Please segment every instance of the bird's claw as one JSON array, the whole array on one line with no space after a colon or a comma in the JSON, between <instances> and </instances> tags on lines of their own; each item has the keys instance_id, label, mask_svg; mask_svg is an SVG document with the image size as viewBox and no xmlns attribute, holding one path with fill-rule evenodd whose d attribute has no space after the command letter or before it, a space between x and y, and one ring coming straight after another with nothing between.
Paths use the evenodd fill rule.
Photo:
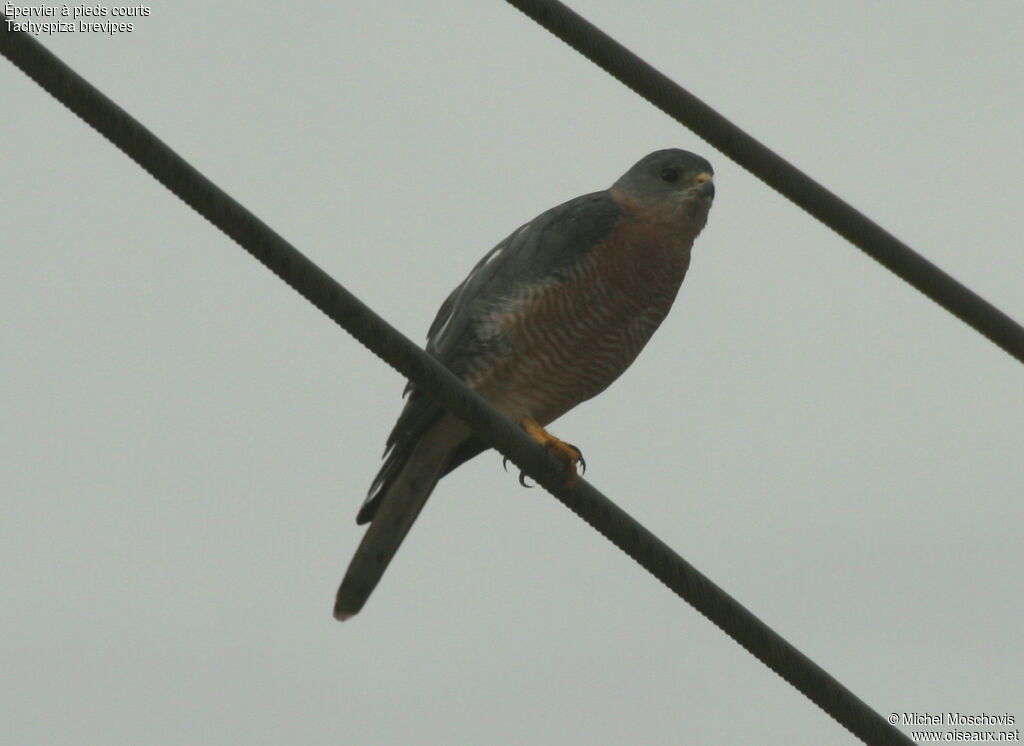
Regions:
<instances>
[{"instance_id":1,"label":"bird's claw","mask_svg":"<svg viewBox=\"0 0 1024 746\"><path fill-rule=\"evenodd\" d=\"M521 485L526 488L532 488L533 486L526 483L527 474L523 471L521 469L518 478ZM503 456L503 468L507 473L507 465L510 460L507 456Z\"/></svg>"},{"instance_id":2,"label":"bird's claw","mask_svg":"<svg viewBox=\"0 0 1024 746\"><path fill-rule=\"evenodd\" d=\"M563 488L570 488L574 486L577 480L577 463L581 473L586 471L586 462L580 450L575 446L560 440L549 433L535 420L527 418L522 420L519 424L534 441L541 445L553 456L565 466L566 478L563 484ZM520 484L527 488L525 473L521 471L519 477ZM508 458L503 456L503 468L507 469Z\"/></svg>"},{"instance_id":3,"label":"bird's claw","mask_svg":"<svg viewBox=\"0 0 1024 746\"><path fill-rule=\"evenodd\" d=\"M576 463L578 463L580 475L584 474L586 470L586 461L583 456L579 448L572 444L565 443L576 452Z\"/></svg>"},{"instance_id":4,"label":"bird's claw","mask_svg":"<svg viewBox=\"0 0 1024 746\"><path fill-rule=\"evenodd\" d=\"M553 440L545 445L547 451L565 465L566 477L562 487L569 488L575 486L577 479L577 463L581 468L581 473L585 468L585 461L579 449L572 445L559 440Z\"/></svg>"}]
</instances>

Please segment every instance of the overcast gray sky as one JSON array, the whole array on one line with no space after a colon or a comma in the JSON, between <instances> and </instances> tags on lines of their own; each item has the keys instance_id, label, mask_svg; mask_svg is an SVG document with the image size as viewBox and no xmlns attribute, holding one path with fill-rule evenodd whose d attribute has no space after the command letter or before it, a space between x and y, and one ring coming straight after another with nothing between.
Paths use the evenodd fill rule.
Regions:
<instances>
[{"instance_id":1,"label":"overcast gray sky","mask_svg":"<svg viewBox=\"0 0 1024 746\"><path fill-rule=\"evenodd\" d=\"M400 405L401 379L5 61L0 65L3 211L0 580L3 696L5 743L604 744L842 744L853 738L540 489L524 491L492 451L443 480L364 613L342 626L330 617L336 584L362 532L353 521ZM606 186L649 150L678 146L705 155L716 168L717 200L674 310L638 361L611 389L551 426L586 454L591 481L880 712L1008 713L1024 719L1022 533L1024 368L505 4L182 2L156 3L130 34L57 34L42 42L414 340L421 341L440 301L489 247L548 206ZM717 3L576 1L574 8L1018 320L1023 320L1024 6L1020 2Z\"/></svg>"}]
</instances>

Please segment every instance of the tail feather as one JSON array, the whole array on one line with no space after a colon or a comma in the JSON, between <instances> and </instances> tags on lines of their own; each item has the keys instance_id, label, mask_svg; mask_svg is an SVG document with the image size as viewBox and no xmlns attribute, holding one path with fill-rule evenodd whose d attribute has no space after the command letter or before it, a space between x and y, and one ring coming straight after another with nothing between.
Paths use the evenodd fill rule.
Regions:
<instances>
[{"instance_id":1,"label":"tail feather","mask_svg":"<svg viewBox=\"0 0 1024 746\"><path fill-rule=\"evenodd\" d=\"M373 590L444 472L454 445L442 437L432 437L436 432L427 434L421 439L379 499L373 519L351 561L337 594L334 612L335 618L342 621L358 613Z\"/></svg>"}]
</instances>

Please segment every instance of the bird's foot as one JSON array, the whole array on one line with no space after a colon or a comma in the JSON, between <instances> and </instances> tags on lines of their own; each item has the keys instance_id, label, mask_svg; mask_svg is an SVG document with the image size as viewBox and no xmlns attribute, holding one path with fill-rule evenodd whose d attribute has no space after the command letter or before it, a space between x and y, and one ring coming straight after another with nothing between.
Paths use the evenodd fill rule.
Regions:
<instances>
[{"instance_id":1,"label":"bird's foot","mask_svg":"<svg viewBox=\"0 0 1024 746\"><path fill-rule=\"evenodd\" d=\"M519 423L528 435L545 448L566 466L566 479L563 486L567 488L571 487L575 484L577 477L577 464L579 464L581 473L586 470L586 462L578 448L557 438L549 433L536 421L530 418L526 418ZM520 478L521 484L523 480L521 473Z\"/></svg>"}]
</instances>

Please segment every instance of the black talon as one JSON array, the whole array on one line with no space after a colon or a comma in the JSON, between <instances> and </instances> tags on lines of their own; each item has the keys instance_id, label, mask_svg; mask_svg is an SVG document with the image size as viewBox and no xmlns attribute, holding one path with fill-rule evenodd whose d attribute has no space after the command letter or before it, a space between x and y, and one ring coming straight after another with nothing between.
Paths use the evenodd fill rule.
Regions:
<instances>
[{"instance_id":1,"label":"black talon","mask_svg":"<svg viewBox=\"0 0 1024 746\"><path fill-rule=\"evenodd\" d=\"M584 458L580 449L572 444L567 444L576 451L578 459L579 469L579 473L582 475L586 470L586 462Z\"/></svg>"},{"instance_id":2,"label":"black talon","mask_svg":"<svg viewBox=\"0 0 1024 746\"><path fill-rule=\"evenodd\" d=\"M525 488L533 488L533 485L526 484L526 475L524 471L520 471L519 477L519 481L521 485Z\"/></svg>"},{"instance_id":3,"label":"black talon","mask_svg":"<svg viewBox=\"0 0 1024 746\"><path fill-rule=\"evenodd\" d=\"M510 459L506 456L503 456L503 469L507 474L507 465Z\"/></svg>"}]
</instances>

